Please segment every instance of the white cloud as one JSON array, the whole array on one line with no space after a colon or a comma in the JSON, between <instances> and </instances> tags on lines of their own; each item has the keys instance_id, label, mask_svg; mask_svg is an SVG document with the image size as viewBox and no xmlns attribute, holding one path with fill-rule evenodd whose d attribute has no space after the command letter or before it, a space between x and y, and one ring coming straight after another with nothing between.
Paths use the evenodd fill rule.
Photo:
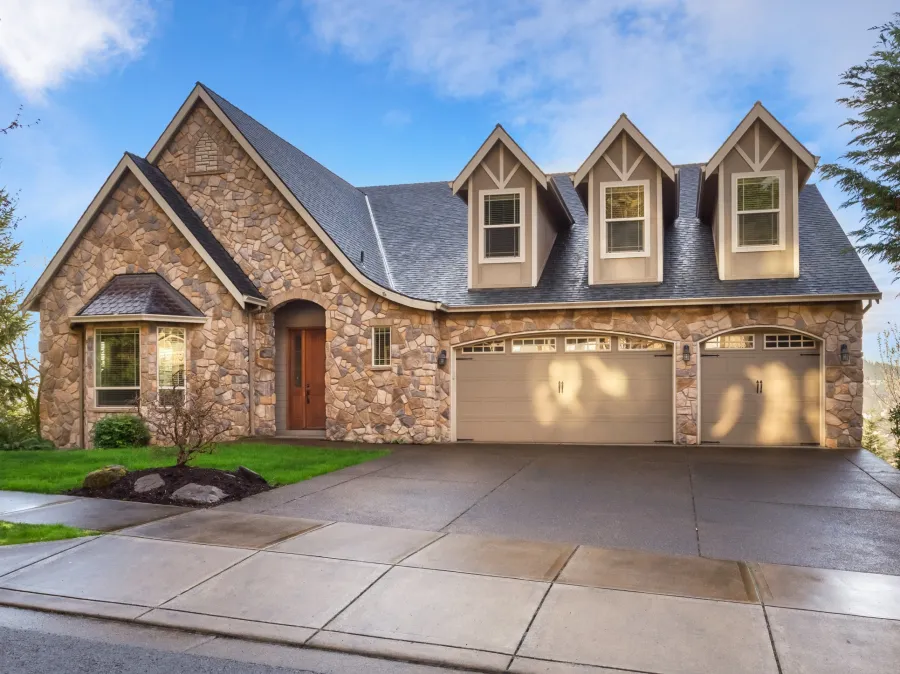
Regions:
<instances>
[{"instance_id":1,"label":"white cloud","mask_svg":"<svg viewBox=\"0 0 900 674\"><path fill-rule=\"evenodd\" d=\"M361 62L385 61L392 68L450 98L479 98L494 109L498 121L510 122L517 139L547 171L574 170L624 110L673 163L706 161L759 97L814 152L831 161L843 151L850 134L838 126L849 115L833 101L840 95L839 73L868 57L877 37L867 29L890 20L896 0L821 0L815 4L766 0L596 0L573 3L567 0L519 0L507 2L475 0L424 4L415 0L305 0L312 33L324 48L337 49ZM866 261L886 299L866 317L866 349L872 351L874 331L888 318L900 315L899 285L891 285L892 275L884 264ZM857 228L858 213L837 213L848 231ZM841 202L839 194L826 194L833 208Z\"/></svg>"},{"instance_id":2,"label":"white cloud","mask_svg":"<svg viewBox=\"0 0 900 674\"><path fill-rule=\"evenodd\" d=\"M152 29L155 13L147 0L0 0L0 70L20 91L37 99L48 89L59 86L67 79L80 74L97 72L133 59L140 55Z\"/></svg>"}]
</instances>

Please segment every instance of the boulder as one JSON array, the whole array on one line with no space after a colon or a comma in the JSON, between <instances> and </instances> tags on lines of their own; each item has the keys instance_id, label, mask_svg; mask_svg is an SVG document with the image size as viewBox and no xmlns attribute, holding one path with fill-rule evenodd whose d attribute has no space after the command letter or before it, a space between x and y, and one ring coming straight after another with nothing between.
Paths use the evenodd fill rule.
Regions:
<instances>
[{"instance_id":1,"label":"boulder","mask_svg":"<svg viewBox=\"0 0 900 674\"><path fill-rule=\"evenodd\" d=\"M165 486L165 482L159 474L154 473L140 477L134 482L133 489L134 492L140 494L150 492Z\"/></svg>"},{"instance_id":2,"label":"boulder","mask_svg":"<svg viewBox=\"0 0 900 674\"><path fill-rule=\"evenodd\" d=\"M124 466L118 465L111 465L91 472L86 475L83 482L83 487L87 489L101 489L109 486L117 482L125 476L127 472Z\"/></svg>"},{"instance_id":3,"label":"boulder","mask_svg":"<svg viewBox=\"0 0 900 674\"><path fill-rule=\"evenodd\" d=\"M238 476L244 479L251 481L255 481L263 483L266 483L266 480L258 473L244 466L239 466L235 472Z\"/></svg>"},{"instance_id":4,"label":"boulder","mask_svg":"<svg viewBox=\"0 0 900 674\"><path fill-rule=\"evenodd\" d=\"M211 505L219 502L228 496L222 489L215 486L190 483L176 490L172 495L172 499L195 505Z\"/></svg>"}]
</instances>

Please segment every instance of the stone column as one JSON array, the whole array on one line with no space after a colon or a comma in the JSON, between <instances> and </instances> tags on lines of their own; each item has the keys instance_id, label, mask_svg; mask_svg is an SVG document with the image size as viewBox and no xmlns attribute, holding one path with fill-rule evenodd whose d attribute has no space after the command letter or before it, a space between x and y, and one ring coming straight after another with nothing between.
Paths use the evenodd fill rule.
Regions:
<instances>
[{"instance_id":1,"label":"stone column","mask_svg":"<svg viewBox=\"0 0 900 674\"><path fill-rule=\"evenodd\" d=\"M270 436L275 434L275 328L274 313L269 311L261 311L250 316L255 323L254 328L255 344L252 345L251 356L254 360L254 386L253 399L250 406L251 412L254 416L255 435Z\"/></svg>"},{"instance_id":2,"label":"stone column","mask_svg":"<svg viewBox=\"0 0 900 674\"><path fill-rule=\"evenodd\" d=\"M825 403L825 446L832 448L857 448L861 446L863 418L863 378L862 319L861 302L847 307L842 305L841 309L852 307L853 311L836 310L829 315L824 331ZM847 346L848 362L844 363L841 359L842 344Z\"/></svg>"},{"instance_id":3,"label":"stone column","mask_svg":"<svg viewBox=\"0 0 900 674\"><path fill-rule=\"evenodd\" d=\"M698 395L697 362L699 355L699 344L689 339L674 343L676 363L675 368L676 385L675 390L676 435L675 440L677 444L697 444L698 438ZM683 359L683 350L686 345L690 350L690 359L686 363Z\"/></svg>"}]
</instances>

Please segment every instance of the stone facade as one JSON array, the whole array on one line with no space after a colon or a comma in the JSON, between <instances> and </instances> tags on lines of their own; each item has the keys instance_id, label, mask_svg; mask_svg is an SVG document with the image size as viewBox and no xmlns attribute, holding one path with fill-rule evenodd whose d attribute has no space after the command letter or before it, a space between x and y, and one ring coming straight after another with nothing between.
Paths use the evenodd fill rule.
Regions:
<instances>
[{"instance_id":1,"label":"stone facade","mask_svg":"<svg viewBox=\"0 0 900 674\"><path fill-rule=\"evenodd\" d=\"M775 326L807 332L823 340L825 355L826 446L855 448L860 442L862 396L861 303L715 306L478 313L433 313L403 307L366 289L341 265L204 104L198 102L157 160L160 168L269 299L266 309L242 309L136 180L128 174L110 196L41 297L41 349L44 378L42 424L46 436L61 446L77 446L103 410L93 406L93 328L72 328L68 321L114 274L157 271L209 318L205 324L188 326L190 369L215 380L217 393L232 406L232 436L275 434L275 339L275 313L294 299L312 301L325 309L326 345L325 362L327 437L336 441L443 443L451 439L451 365L437 366L439 353L471 341L524 332L587 330L631 334L672 341L677 356L687 344L691 361L676 360L676 438L679 443L697 443L699 400L696 362L699 342L720 332L746 326ZM392 362L390 369L371 368L371 327L391 326ZM155 387L155 327L142 324L143 383ZM196 171L198 152L214 146L215 170ZM850 363L841 364L839 354L843 342L850 347Z\"/></svg>"}]
</instances>

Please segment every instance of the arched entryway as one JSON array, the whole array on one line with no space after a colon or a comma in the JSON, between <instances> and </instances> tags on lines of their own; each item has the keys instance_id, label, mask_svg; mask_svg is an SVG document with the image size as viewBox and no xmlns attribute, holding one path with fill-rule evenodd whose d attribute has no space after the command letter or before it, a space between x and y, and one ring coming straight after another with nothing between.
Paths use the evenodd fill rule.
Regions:
<instances>
[{"instance_id":1,"label":"arched entryway","mask_svg":"<svg viewBox=\"0 0 900 674\"><path fill-rule=\"evenodd\" d=\"M674 347L671 341L618 333L587 331L512 334L460 345L453 350L453 437L460 441L615 444L645 444L674 441Z\"/></svg>"},{"instance_id":2,"label":"arched entryway","mask_svg":"<svg viewBox=\"0 0 900 674\"><path fill-rule=\"evenodd\" d=\"M700 440L704 443L739 445L819 445L822 438L823 412L822 408L823 392L821 340L813 335L774 327L755 327L730 330L707 339L700 345Z\"/></svg>"},{"instance_id":3,"label":"arched entryway","mask_svg":"<svg viewBox=\"0 0 900 674\"><path fill-rule=\"evenodd\" d=\"M325 310L320 306L307 300L294 300L281 305L275 312L275 384L276 402L275 411L277 431L284 433L294 431L323 431L325 427Z\"/></svg>"}]
</instances>

